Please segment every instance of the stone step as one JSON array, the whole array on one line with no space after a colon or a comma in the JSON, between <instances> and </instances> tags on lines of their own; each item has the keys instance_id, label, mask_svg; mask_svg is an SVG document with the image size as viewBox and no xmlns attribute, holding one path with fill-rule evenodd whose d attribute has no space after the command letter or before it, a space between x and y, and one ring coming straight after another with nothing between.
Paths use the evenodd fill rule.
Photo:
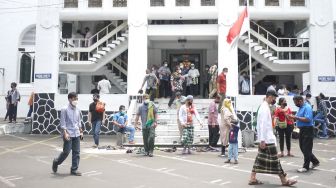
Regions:
<instances>
[{"instance_id":1,"label":"stone step","mask_svg":"<svg viewBox=\"0 0 336 188\"><path fill-rule=\"evenodd\" d=\"M11 123L0 125L0 135L7 134L22 134L22 133L26 134L30 134L32 130L31 122L25 122L23 123L17 123L15 124Z\"/></svg>"},{"instance_id":2,"label":"stone step","mask_svg":"<svg viewBox=\"0 0 336 188\"><path fill-rule=\"evenodd\" d=\"M155 144L171 144L175 142L179 142L180 140L180 136L178 135L176 136L165 136L155 137ZM206 140L208 139L208 135L206 136L197 136L195 135L194 139L194 143L198 143L202 140ZM136 144L140 144L143 143L143 139L142 136L135 136L134 140Z\"/></svg>"},{"instance_id":3,"label":"stone step","mask_svg":"<svg viewBox=\"0 0 336 188\"><path fill-rule=\"evenodd\" d=\"M155 133L157 137L168 136L179 136L180 132L179 134L179 130L175 129L177 128L170 130L159 130L158 127L156 131L155 129ZM194 133L195 136L208 136L209 134L208 130L195 130ZM140 131L136 131L135 136L142 136L142 132Z\"/></svg>"}]
</instances>

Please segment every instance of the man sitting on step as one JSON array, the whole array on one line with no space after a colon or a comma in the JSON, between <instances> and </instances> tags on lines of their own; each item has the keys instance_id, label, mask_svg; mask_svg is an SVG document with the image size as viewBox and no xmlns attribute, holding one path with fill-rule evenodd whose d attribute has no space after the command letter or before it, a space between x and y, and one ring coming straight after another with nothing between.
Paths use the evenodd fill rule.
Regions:
<instances>
[{"instance_id":1,"label":"man sitting on step","mask_svg":"<svg viewBox=\"0 0 336 188\"><path fill-rule=\"evenodd\" d=\"M134 139L135 130L134 126L132 126L128 125L128 117L125 110L125 106L123 105L122 104L119 108L119 112L113 115L113 124L117 126L118 126L119 130L117 131L121 133L130 132L129 139L129 144L135 144Z\"/></svg>"}]
</instances>

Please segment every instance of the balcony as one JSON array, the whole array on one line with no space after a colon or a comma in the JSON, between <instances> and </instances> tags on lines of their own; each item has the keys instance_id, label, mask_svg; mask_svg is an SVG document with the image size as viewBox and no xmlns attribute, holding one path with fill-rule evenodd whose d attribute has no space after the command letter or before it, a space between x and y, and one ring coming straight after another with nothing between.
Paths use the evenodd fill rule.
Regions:
<instances>
[{"instance_id":1,"label":"balcony","mask_svg":"<svg viewBox=\"0 0 336 188\"><path fill-rule=\"evenodd\" d=\"M78 0L64 0L64 8L78 8Z\"/></svg>"},{"instance_id":2,"label":"balcony","mask_svg":"<svg viewBox=\"0 0 336 188\"><path fill-rule=\"evenodd\" d=\"M127 7L127 0L113 0L113 7Z\"/></svg>"}]
</instances>

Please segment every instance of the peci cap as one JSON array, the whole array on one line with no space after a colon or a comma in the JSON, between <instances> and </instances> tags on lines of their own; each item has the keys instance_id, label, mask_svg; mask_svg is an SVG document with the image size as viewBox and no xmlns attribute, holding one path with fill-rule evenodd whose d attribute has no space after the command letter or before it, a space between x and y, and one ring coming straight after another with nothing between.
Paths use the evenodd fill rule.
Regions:
<instances>
[{"instance_id":1,"label":"peci cap","mask_svg":"<svg viewBox=\"0 0 336 188\"><path fill-rule=\"evenodd\" d=\"M193 96L192 95L188 95L186 98L186 100L193 100Z\"/></svg>"},{"instance_id":2,"label":"peci cap","mask_svg":"<svg viewBox=\"0 0 336 188\"><path fill-rule=\"evenodd\" d=\"M278 95L275 90L269 90L266 92L266 96L271 96L278 97Z\"/></svg>"}]
</instances>

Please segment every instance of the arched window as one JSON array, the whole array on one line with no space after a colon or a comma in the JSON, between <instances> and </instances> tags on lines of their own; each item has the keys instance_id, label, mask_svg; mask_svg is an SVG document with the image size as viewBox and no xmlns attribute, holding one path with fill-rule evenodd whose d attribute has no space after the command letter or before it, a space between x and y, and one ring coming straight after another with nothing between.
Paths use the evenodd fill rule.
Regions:
<instances>
[{"instance_id":1,"label":"arched window","mask_svg":"<svg viewBox=\"0 0 336 188\"><path fill-rule=\"evenodd\" d=\"M34 82L34 75L35 57L34 59L35 49L36 27L37 26L33 25L24 30L24 31L21 37L19 45L19 79L20 83L30 83Z\"/></svg>"},{"instance_id":2,"label":"arched window","mask_svg":"<svg viewBox=\"0 0 336 188\"><path fill-rule=\"evenodd\" d=\"M34 63L34 58L32 57L28 54L24 54L21 56L20 65L20 83L29 83L34 82L34 76L33 78L34 72L34 67L35 61Z\"/></svg>"}]
</instances>

